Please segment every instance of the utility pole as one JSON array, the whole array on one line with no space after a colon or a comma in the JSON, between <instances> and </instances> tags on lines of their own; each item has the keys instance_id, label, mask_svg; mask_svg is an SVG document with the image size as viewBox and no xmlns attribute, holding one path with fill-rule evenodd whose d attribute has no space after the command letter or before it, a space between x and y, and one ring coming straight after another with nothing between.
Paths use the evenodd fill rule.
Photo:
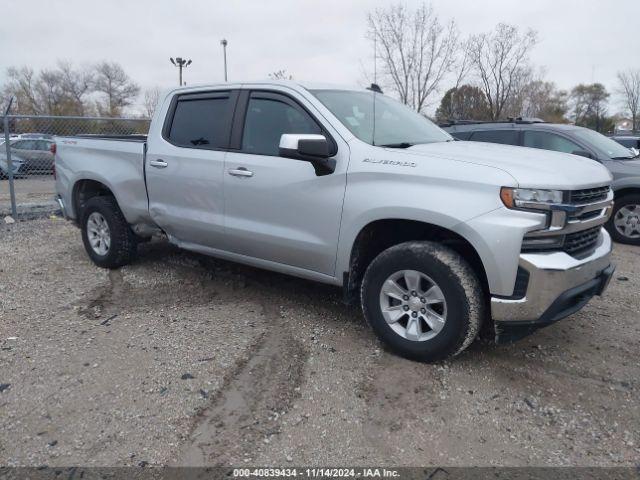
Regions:
<instances>
[{"instance_id":1,"label":"utility pole","mask_svg":"<svg viewBox=\"0 0 640 480\"><path fill-rule=\"evenodd\" d=\"M224 81L227 82L227 62L226 49L228 42L226 39L221 39L220 43L223 47L224 67Z\"/></svg>"},{"instance_id":2,"label":"utility pole","mask_svg":"<svg viewBox=\"0 0 640 480\"><path fill-rule=\"evenodd\" d=\"M180 57L176 57L175 60L171 57L170 59L171 63L179 69L179 85L182 86L183 84L183 77L182 70L190 65L193 62L190 60L184 59Z\"/></svg>"}]
</instances>

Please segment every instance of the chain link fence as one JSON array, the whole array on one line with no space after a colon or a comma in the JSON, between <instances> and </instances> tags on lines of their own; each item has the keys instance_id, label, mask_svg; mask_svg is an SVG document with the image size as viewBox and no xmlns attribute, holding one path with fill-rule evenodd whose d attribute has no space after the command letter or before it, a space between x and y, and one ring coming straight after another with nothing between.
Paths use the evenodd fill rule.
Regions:
<instances>
[{"instance_id":1,"label":"chain link fence","mask_svg":"<svg viewBox=\"0 0 640 480\"><path fill-rule=\"evenodd\" d=\"M124 118L45 116L7 115L0 117L0 127L3 131L0 135L0 222L8 215L13 218L56 208L54 172L55 145L57 137L80 135L126 135L147 134L150 120L145 118Z\"/></svg>"}]
</instances>

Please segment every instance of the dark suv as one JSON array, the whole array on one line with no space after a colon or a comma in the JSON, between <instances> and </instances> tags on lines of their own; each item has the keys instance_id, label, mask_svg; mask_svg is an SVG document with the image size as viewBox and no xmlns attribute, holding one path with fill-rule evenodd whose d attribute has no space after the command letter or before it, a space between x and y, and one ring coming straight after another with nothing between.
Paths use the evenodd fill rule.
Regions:
<instances>
[{"instance_id":1,"label":"dark suv","mask_svg":"<svg viewBox=\"0 0 640 480\"><path fill-rule=\"evenodd\" d=\"M466 121L441 125L443 129L459 140L464 140L496 143L549 150L578 155L596 160L608 168L613 176L612 187L615 193L615 203L612 215L606 226L613 238L619 242L640 245L640 158L629 149L595 131L585 128L571 125L546 123L536 119L515 119L503 122L470 122Z\"/></svg>"},{"instance_id":2,"label":"dark suv","mask_svg":"<svg viewBox=\"0 0 640 480\"><path fill-rule=\"evenodd\" d=\"M618 143L628 148L634 148L640 151L640 136L628 135L616 135L611 137L609 137Z\"/></svg>"}]
</instances>

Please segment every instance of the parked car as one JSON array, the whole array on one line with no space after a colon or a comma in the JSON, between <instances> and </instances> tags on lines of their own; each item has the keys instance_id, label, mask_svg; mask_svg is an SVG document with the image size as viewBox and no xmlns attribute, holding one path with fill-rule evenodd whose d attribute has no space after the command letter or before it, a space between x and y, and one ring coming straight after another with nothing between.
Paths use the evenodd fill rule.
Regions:
<instances>
[{"instance_id":1,"label":"parked car","mask_svg":"<svg viewBox=\"0 0 640 480\"><path fill-rule=\"evenodd\" d=\"M86 252L96 265L114 269L135 259L137 239L164 232L171 243L186 249L342 287L347 302L359 300L366 318L379 338L402 356L431 362L460 353L475 339L484 321L498 342L513 340L578 311L594 296L603 293L613 273L610 236L603 228L612 207L611 174L601 165L585 158L553 152L455 141L451 136L411 109L375 91L272 81L178 88L162 98L147 137L57 137L56 186L63 215L79 223Z\"/></svg>"},{"instance_id":2,"label":"parked car","mask_svg":"<svg viewBox=\"0 0 640 480\"><path fill-rule=\"evenodd\" d=\"M6 158L0 158L0 180L7 179L9 170L8 165ZM19 159L12 159L12 169L14 177L19 177L23 162Z\"/></svg>"},{"instance_id":3,"label":"parked car","mask_svg":"<svg viewBox=\"0 0 640 480\"><path fill-rule=\"evenodd\" d=\"M6 157L4 143L5 145L5 140L0 138L0 180L8 178L8 171L9 171L7 162ZM19 159L12 159L12 168L14 176L19 176L19 172L22 167L22 161Z\"/></svg>"},{"instance_id":4,"label":"parked car","mask_svg":"<svg viewBox=\"0 0 640 480\"><path fill-rule=\"evenodd\" d=\"M522 119L514 119L513 121L497 122L466 122L444 125L444 129L458 139L479 142L488 142L550 150L578 155L596 160L609 169L613 176L612 186L615 196L614 211L606 226L612 237L618 242L636 245L640 245L640 161L638 154L597 132L586 128L570 125L545 123L541 121Z\"/></svg>"},{"instance_id":5,"label":"parked car","mask_svg":"<svg viewBox=\"0 0 640 480\"><path fill-rule=\"evenodd\" d=\"M18 136L22 139L42 139L53 140L54 136L50 134L38 133L23 133Z\"/></svg>"},{"instance_id":6,"label":"parked car","mask_svg":"<svg viewBox=\"0 0 640 480\"><path fill-rule=\"evenodd\" d=\"M631 149L635 155L640 155L640 136L626 135L617 135L610 137L615 141L626 147Z\"/></svg>"},{"instance_id":7,"label":"parked car","mask_svg":"<svg viewBox=\"0 0 640 480\"><path fill-rule=\"evenodd\" d=\"M611 138L618 143L628 148L640 149L640 136L630 135L615 135L610 137Z\"/></svg>"},{"instance_id":8,"label":"parked car","mask_svg":"<svg viewBox=\"0 0 640 480\"><path fill-rule=\"evenodd\" d=\"M54 164L53 141L45 139L21 139L11 141L12 161L16 162L18 159L21 163L21 167L18 173L23 175L34 174L43 174L48 175L53 173ZM0 159L6 163L6 152L4 145L0 150Z\"/></svg>"}]
</instances>

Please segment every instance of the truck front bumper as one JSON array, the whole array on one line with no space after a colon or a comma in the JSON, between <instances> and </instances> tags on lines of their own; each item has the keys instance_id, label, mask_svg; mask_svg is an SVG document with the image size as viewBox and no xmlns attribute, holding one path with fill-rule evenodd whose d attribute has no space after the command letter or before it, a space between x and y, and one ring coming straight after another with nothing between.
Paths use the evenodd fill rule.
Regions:
<instances>
[{"instance_id":1,"label":"truck front bumper","mask_svg":"<svg viewBox=\"0 0 640 480\"><path fill-rule=\"evenodd\" d=\"M491 300L491 311L495 327L497 343L503 343L519 339L542 327L549 325L576 312L586 305L594 295L601 295L607 287L615 269L611 262L611 240L609 234L602 228L598 243L594 251L588 257L577 259L563 252L535 253L524 253L520 255L519 267L525 282L528 275L528 282L518 298L493 296Z\"/></svg>"}]
</instances>

